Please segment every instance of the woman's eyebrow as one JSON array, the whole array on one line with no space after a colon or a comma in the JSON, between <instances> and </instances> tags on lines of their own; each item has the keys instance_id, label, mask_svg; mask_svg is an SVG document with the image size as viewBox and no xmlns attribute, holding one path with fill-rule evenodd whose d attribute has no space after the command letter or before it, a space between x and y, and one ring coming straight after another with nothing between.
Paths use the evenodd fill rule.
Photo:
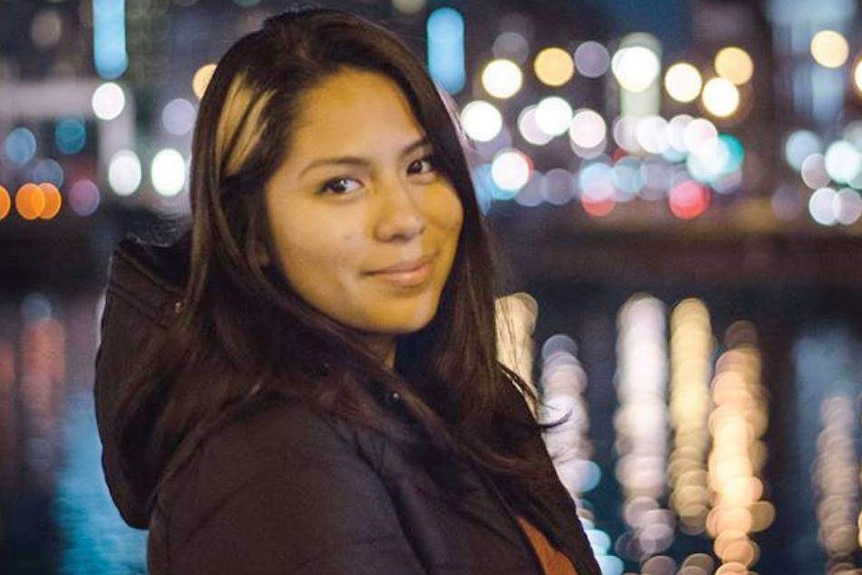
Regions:
<instances>
[{"instance_id":1,"label":"woman's eyebrow","mask_svg":"<svg viewBox=\"0 0 862 575\"><path fill-rule=\"evenodd\" d=\"M306 173L311 170L323 166L350 166L366 168L373 163L368 159L356 156L338 156L336 157L327 157L315 159L305 166L299 173L298 177L302 177ZM430 146L431 142L427 136L423 136L405 147L399 154L399 157L403 158L412 154L417 150Z\"/></svg>"}]
</instances>

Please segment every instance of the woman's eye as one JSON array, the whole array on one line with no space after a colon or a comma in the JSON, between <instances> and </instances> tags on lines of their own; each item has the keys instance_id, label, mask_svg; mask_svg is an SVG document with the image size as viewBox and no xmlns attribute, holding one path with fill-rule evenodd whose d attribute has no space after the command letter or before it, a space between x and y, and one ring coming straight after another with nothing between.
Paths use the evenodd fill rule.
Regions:
<instances>
[{"instance_id":1,"label":"woman's eye","mask_svg":"<svg viewBox=\"0 0 862 575\"><path fill-rule=\"evenodd\" d=\"M321 193L329 193L337 195L342 195L347 194L358 189L360 185L359 182L351 178L335 178L337 179L330 180L323 185L321 189Z\"/></svg>"},{"instance_id":2,"label":"woman's eye","mask_svg":"<svg viewBox=\"0 0 862 575\"><path fill-rule=\"evenodd\" d=\"M408 174L425 174L433 172L436 170L436 163L434 158L430 156L413 161L408 167Z\"/></svg>"}]
</instances>

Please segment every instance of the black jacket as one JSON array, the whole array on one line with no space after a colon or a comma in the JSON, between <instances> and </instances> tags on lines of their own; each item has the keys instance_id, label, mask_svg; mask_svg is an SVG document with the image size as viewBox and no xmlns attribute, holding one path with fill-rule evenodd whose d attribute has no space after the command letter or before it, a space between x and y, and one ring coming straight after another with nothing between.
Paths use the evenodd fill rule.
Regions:
<instances>
[{"instance_id":1,"label":"black jacket","mask_svg":"<svg viewBox=\"0 0 862 575\"><path fill-rule=\"evenodd\" d=\"M400 445L377 432L330 417L304 406L275 400L235 418L200 441L184 441L168 470L158 494L136 493L119 468L118 449L113 440L117 408L127 392L122 385L146 344L169 324L176 311L185 258L169 250L124 242L113 257L103 319L95 389L98 424L103 443L103 466L111 494L124 519L134 527L149 528L148 561L150 575L242 574L375 575L540 575L541 568L509 505L489 478L474 468L463 469L466 492L455 501ZM600 575L570 496L559 483L545 496L546 512L528 517L570 559L580 575ZM510 400L512 412L525 418L529 412L513 387ZM533 444L542 465L552 465L538 434Z\"/></svg>"}]
</instances>

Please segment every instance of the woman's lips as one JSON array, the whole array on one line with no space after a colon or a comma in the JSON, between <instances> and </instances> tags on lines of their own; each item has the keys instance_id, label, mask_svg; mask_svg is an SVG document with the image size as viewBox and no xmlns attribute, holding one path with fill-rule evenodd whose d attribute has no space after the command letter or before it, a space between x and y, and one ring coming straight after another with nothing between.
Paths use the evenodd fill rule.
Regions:
<instances>
[{"instance_id":1,"label":"woman's lips","mask_svg":"<svg viewBox=\"0 0 862 575\"><path fill-rule=\"evenodd\" d=\"M400 262L394 265L369 272L365 275L379 279L387 283L397 287L414 287L422 285L428 281L433 271L433 257L429 256L414 260Z\"/></svg>"}]
</instances>

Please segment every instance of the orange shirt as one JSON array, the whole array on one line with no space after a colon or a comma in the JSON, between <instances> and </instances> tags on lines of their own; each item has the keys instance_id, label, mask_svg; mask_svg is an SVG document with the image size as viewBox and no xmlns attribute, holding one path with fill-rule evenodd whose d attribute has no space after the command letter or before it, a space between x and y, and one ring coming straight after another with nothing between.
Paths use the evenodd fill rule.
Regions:
<instances>
[{"instance_id":1,"label":"orange shirt","mask_svg":"<svg viewBox=\"0 0 862 575\"><path fill-rule=\"evenodd\" d=\"M570 560L562 553L552 546L542 532L525 519L519 516L515 518L527 536L539 559L545 575L578 575Z\"/></svg>"}]
</instances>

